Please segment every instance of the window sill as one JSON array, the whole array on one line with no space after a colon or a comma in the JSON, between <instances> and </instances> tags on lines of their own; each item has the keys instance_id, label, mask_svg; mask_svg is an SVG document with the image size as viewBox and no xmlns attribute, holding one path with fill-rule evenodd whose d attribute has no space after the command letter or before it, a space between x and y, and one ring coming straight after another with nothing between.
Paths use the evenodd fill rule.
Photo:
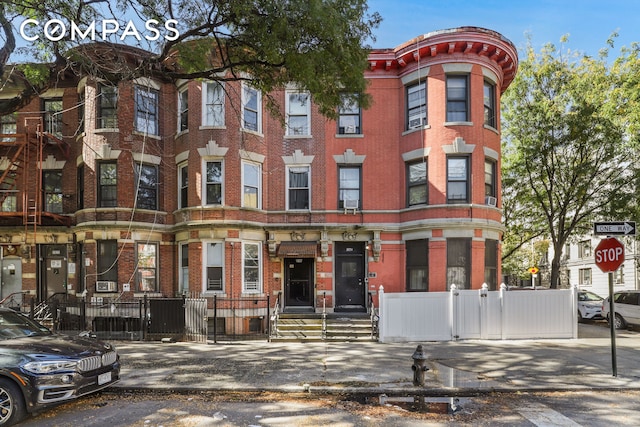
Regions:
<instances>
[{"instance_id":1,"label":"window sill","mask_svg":"<svg viewBox=\"0 0 640 427\"><path fill-rule=\"evenodd\" d=\"M174 139L178 139L184 135L187 135L189 133L189 129L188 129L181 131L177 133L174 137Z\"/></svg>"},{"instance_id":2,"label":"window sill","mask_svg":"<svg viewBox=\"0 0 640 427\"><path fill-rule=\"evenodd\" d=\"M469 121L454 121L452 122L446 122L442 125L445 126L473 126L473 122Z\"/></svg>"},{"instance_id":3,"label":"window sill","mask_svg":"<svg viewBox=\"0 0 640 427\"><path fill-rule=\"evenodd\" d=\"M162 140L162 137L158 135L150 134L137 131L133 131L132 134L135 135L146 137L157 140Z\"/></svg>"},{"instance_id":4,"label":"window sill","mask_svg":"<svg viewBox=\"0 0 640 427\"><path fill-rule=\"evenodd\" d=\"M486 124L484 124L484 129L490 130L491 131L499 135L499 131L494 127Z\"/></svg>"},{"instance_id":5,"label":"window sill","mask_svg":"<svg viewBox=\"0 0 640 427\"><path fill-rule=\"evenodd\" d=\"M364 138L364 136L361 132L360 134L337 134L336 133L335 138L342 139L353 139Z\"/></svg>"},{"instance_id":6,"label":"window sill","mask_svg":"<svg viewBox=\"0 0 640 427\"><path fill-rule=\"evenodd\" d=\"M217 126L213 125L202 125L197 129L202 130L225 130L227 126L223 125Z\"/></svg>"},{"instance_id":7,"label":"window sill","mask_svg":"<svg viewBox=\"0 0 640 427\"><path fill-rule=\"evenodd\" d=\"M239 129L243 132L250 134L252 134L260 137L264 137L264 135L261 131L257 131L244 128Z\"/></svg>"},{"instance_id":8,"label":"window sill","mask_svg":"<svg viewBox=\"0 0 640 427\"><path fill-rule=\"evenodd\" d=\"M119 128L96 128L95 130L94 128L94 133L98 133L96 134L103 133L119 133Z\"/></svg>"},{"instance_id":9,"label":"window sill","mask_svg":"<svg viewBox=\"0 0 640 427\"><path fill-rule=\"evenodd\" d=\"M286 135L285 134L284 139L311 139L312 137L312 135Z\"/></svg>"},{"instance_id":10,"label":"window sill","mask_svg":"<svg viewBox=\"0 0 640 427\"><path fill-rule=\"evenodd\" d=\"M419 126L415 128L407 130L406 130L402 133L402 137L403 136L416 132L431 128L431 125L427 124L428 125Z\"/></svg>"}]
</instances>

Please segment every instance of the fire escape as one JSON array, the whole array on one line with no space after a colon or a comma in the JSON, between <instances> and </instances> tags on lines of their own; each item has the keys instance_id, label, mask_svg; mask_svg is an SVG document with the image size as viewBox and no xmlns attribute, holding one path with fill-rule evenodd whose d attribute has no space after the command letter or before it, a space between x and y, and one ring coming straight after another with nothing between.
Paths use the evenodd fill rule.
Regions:
<instances>
[{"instance_id":1,"label":"fire escape","mask_svg":"<svg viewBox=\"0 0 640 427\"><path fill-rule=\"evenodd\" d=\"M69 227L71 221L70 217L51 212L44 211L45 205L44 200L42 167L44 158L45 149L50 146L56 146L67 159L69 155L69 145L60 138L46 131L42 117L26 117L24 123L24 133L8 134L0 134L0 165L4 170L0 169L0 218L10 218L22 223L25 229L26 243L36 243L37 227L43 224L43 218L49 218L48 224L58 223ZM30 232L34 238L29 239Z\"/></svg>"}]
</instances>

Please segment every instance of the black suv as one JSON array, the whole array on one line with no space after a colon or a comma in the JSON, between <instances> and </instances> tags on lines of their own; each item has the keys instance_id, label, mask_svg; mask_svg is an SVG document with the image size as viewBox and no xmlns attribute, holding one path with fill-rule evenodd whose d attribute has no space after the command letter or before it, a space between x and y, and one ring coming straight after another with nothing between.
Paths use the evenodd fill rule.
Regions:
<instances>
[{"instance_id":1,"label":"black suv","mask_svg":"<svg viewBox=\"0 0 640 427\"><path fill-rule=\"evenodd\" d=\"M118 354L110 344L100 342L90 338L73 337L53 334L50 330L22 314L10 309L0 308L0 426L14 425L30 413L105 388L119 381L120 364Z\"/></svg>"}]
</instances>

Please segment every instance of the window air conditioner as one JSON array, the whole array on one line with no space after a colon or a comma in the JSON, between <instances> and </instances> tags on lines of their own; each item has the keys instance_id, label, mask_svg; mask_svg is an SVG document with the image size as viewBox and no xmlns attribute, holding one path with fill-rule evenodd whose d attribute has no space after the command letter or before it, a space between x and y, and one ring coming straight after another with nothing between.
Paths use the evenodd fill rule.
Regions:
<instances>
[{"instance_id":1,"label":"window air conditioner","mask_svg":"<svg viewBox=\"0 0 640 427\"><path fill-rule=\"evenodd\" d=\"M345 214L349 211L352 210L354 215L359 207L359 200L357 199L347 199L343 201L343 203Z\"/></svg>"},{"instance_id":2,"label":"window air conditioner","mask_svg":"<svg viewBox=\"0 0 640 427\"><path fill-rule=\"evenodd\" d=\"M411 116L410 118L409 116L409 121L408 125L409 129L413 129L421 127L423 123L423 117L421 116Z\"/></svg>"},{"instance_id":3,"label":"window air conditioner","mask_svg":"<svg viewBox=\"0 0 640 427\"><path fill-rule=\"evenodd\" d=\"M96 292L116 292L117 290L117 283L114 281L97 281L96 284Z\"/></svg>"},{"instance_id":4,"label":"window air conditioner","mask_svg":"<svg viewBox=\"0 0 640 427\"><path fill-rule=\"evenodd\" d=\"M485 204L491 206L495 207L497 203L497 201L496 197L490 196L486 196L485 199Z\"/></svg>"},{"instance_id":5,"label":"window air conditioner","mask_svg":"<svg viewBox=\"0 0 640 427\"><path fill-rule=\"evenodd\" d=\"M349 125L344 127L344 133L347 134L355 134L356 132L356 127L352 125Z\"/></svg>"}]
</instances>

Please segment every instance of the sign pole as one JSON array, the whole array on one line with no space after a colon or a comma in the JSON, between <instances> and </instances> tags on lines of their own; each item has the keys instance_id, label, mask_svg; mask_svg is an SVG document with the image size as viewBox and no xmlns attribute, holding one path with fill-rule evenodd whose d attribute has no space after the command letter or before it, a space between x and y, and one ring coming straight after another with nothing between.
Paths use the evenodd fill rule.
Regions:
<instances>
[{"instance_id":1,"label":"sign pole","mask_svg":"<svg viewBox=\"0 0 640 427\"><path fill-rule=\"evenodd\" d=\"M612 369L612 375L617 378L617 368L616 345L615 318L614 302L613 295L613 272L608 272L609 298L610 327L611 345Z\"/></svg>"}]
</instances>

